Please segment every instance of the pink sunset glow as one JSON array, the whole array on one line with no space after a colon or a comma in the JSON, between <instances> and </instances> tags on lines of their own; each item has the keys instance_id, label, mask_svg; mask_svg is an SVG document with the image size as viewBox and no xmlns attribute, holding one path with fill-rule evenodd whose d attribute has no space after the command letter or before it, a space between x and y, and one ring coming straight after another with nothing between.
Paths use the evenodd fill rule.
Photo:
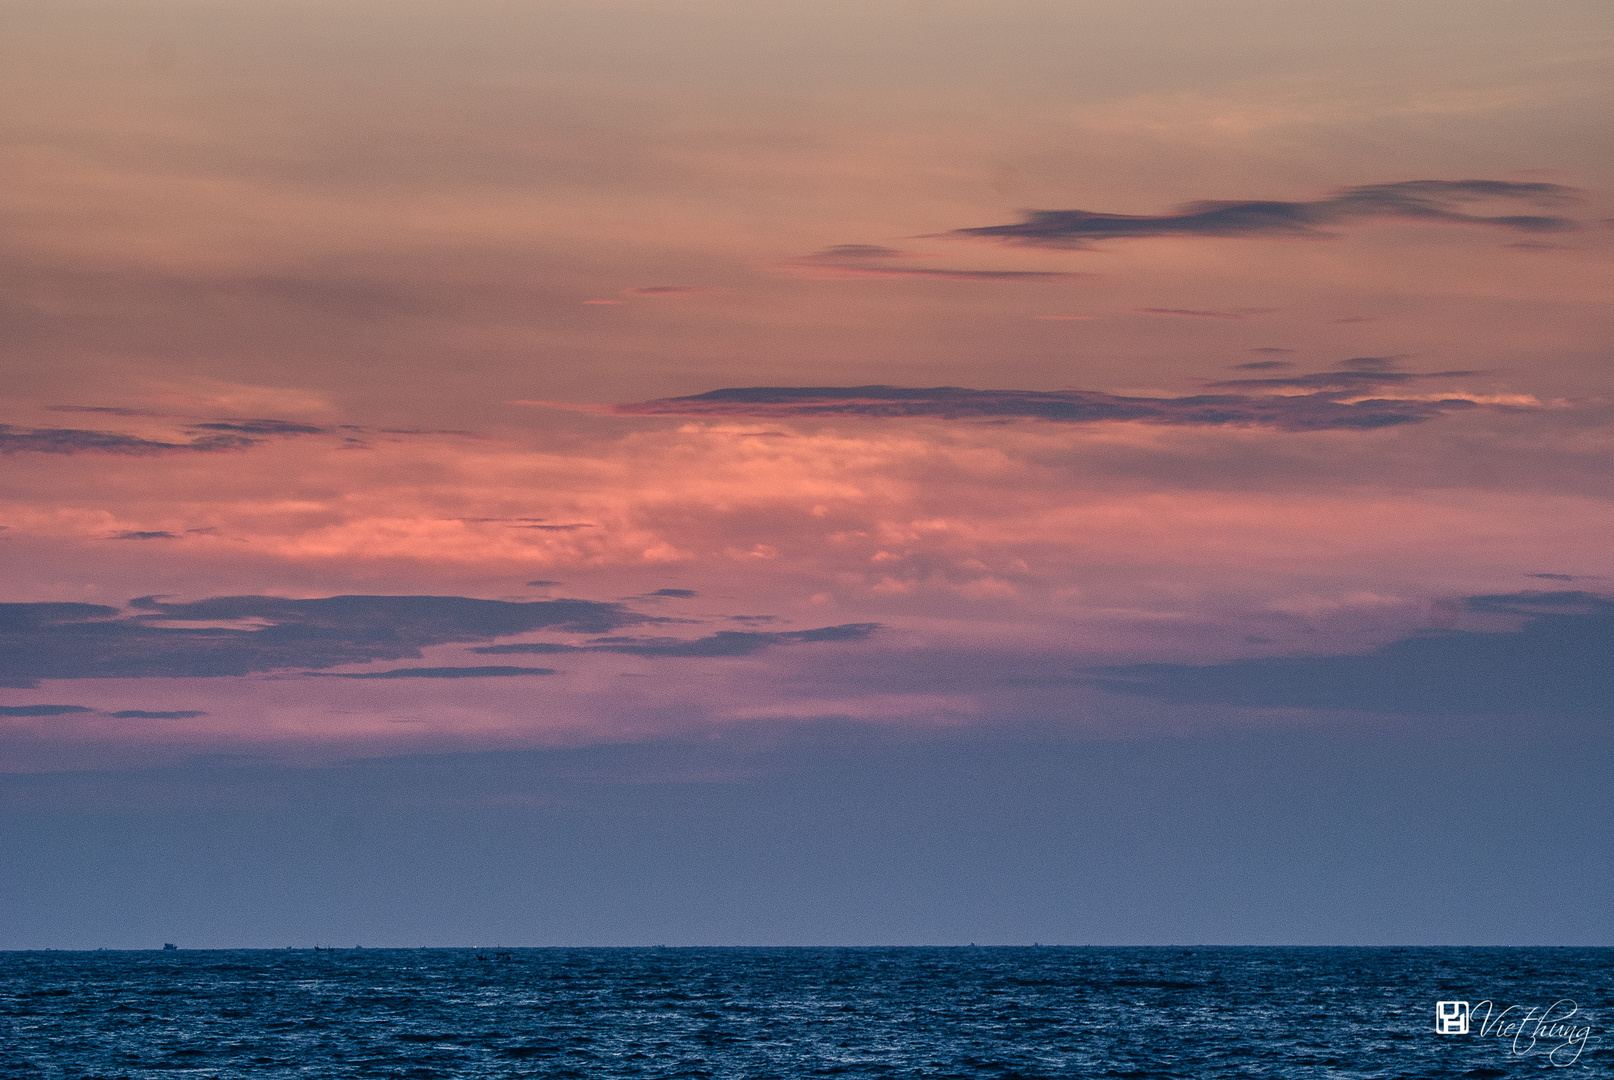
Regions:
<instances>
[{"instance_id":1,"label":"pink sunset glow","mask_svg":"<svg viewBox=\"0 0 1614 1080\"><path fill-rule=\"evenodd\" d=\"M1593 843L1543 856L1534 839L1560 827L1606 832L1610 644L1614 628L1614 420L1608 355L1614 247L1607 4L1578 0L1294 4L1288 0L831 0L810 4L684 0L391 1L18 0L4 13L0 432L0 803L35 864L25 942L52 944L71 893L55 866L174 807L204 807L173 850L222 823L373 769L376 848L499 894L503 869L460 870L462 808L501 852L512 820L623 870L578 910L661 893L637 868L709 828L698 911L841 903L855 888L802 886L811 851L832 862L871 835L870 865L909 867L888 895L948 897L967 879L991 882L990 912L1028 899L1027 940L1276 940L1248 912L1308 911L1396 864L1385 894L1413 888L1425 922L1339 915L1337 940L1426 940L1436 912L1486 909L1495 881L1525 882L1521 912L1596 886ZM1091 876L1076 838L1093 836L1176 880L1138 892L1193 916L1135 930L1139 903L1092 876L1120 920L1093 930L1042 866ZM619 925L606 941L884 940L851 918L819 933ZM1493 848L1435 848L1429 822L1482 816L1521 824ZM1206 821L1253 855L1204 866L1171 845ZM788 842L756 841L767 871L726 876L753 823L778 810ZM278 817L256 839L194 842L210 869L281 842ZM1519 746L1559 754L1509 789ZM1236 918L1196 922L1221 880ZM350 894L326 881L309 908L342 909ZM1605 925L1577 908L1560 937ZM399 890L370 882L353 906Z\"/></svg>"}]
</instances>

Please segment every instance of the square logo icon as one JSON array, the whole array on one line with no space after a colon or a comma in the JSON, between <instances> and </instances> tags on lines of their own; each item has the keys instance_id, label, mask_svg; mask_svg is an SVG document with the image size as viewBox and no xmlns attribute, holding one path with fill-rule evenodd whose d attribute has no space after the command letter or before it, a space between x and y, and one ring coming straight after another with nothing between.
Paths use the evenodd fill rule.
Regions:
<instances>
[{"instance_id":1,"label":"square logo icon","mask_svg":"<svg viewBox=\"0 0 1614 1080\"><path fill-rule=\"evenodd\" d=\"M1470 1023L1470 1007L1468 1001L1439 1001L1436 1005L1436 1032L1442 1034L1468 1034Z\"/></svg>"}]
</instances>

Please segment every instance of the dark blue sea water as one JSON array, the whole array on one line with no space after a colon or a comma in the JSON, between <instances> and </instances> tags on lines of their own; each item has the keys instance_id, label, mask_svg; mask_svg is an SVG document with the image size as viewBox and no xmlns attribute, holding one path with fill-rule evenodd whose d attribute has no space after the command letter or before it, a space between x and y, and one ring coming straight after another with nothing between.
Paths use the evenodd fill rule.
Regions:
<instances>
[{"instance_id":1,"label":"dark blue sea water","mask_svg":"<svg viewBox=\"0 0 1614 1080\"><path fill-rule=\"evenodd\" d=\"M833 948L34 952L0 954L0 1067L5 1077L373 1077L426 1078L497 1077L1073 1077L1464 1078L1614 1075L1614 949L1101 948L965 948ZM1433 1015L1438 1000L1467 1000L1473 1013L1469 1035L1437 1035Z\"/></svg>"}]
</instances>

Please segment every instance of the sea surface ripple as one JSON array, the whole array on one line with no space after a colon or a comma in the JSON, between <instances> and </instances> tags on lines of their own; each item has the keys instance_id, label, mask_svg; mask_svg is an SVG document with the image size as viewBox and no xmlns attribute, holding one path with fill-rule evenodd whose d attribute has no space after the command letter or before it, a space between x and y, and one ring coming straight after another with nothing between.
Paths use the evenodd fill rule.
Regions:
<instances>
[{"instance_id":1,"label":"sea surface ripple","mask_svg":"<svg viewBox=\"0 0 1614 1080\"><path fill-rule=\"evenodd\" d=\"M1604 1043L1614 1012L1614 950L1495 948L1192 948L956 947L896 948L387 949L0 953L0 1075L27 1078L369 1077L740 1078L833 1077L994 1078L1480 1078L1614 1075L1614 1042ZM1562 1032L1504 1036L1478 1009L1469 1035L1439 1035L1432 1021L1437 1000L1489 1001L1516 1020L1565 1000L1574 1004L1567 1038L1586 1028L1579 1054Z\"/></svg>"}]
</instances>

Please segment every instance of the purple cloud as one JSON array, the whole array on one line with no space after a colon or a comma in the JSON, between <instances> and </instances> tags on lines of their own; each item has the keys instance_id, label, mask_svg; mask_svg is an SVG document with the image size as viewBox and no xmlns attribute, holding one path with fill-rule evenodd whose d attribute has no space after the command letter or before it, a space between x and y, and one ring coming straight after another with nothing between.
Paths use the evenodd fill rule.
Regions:
<instances>
[{"instance_id":1,"label":"purple cloud","mask_svg":"<svg viewBox=\"0 0 1614 1080\"><path fill-rule=\"evenodd\" d=\"M598 634L655 621L617 604L571 599L517 602L450 596L357 596L297 600L268 596L231 596L177 604L146 596L130 602L131 614L107 606L69 603L0 603L0 686L30 688L43 679L237 676L291 668L329 668L367 662L420 658L423 647L454 642L483 642L542 629Z\"/></svg>"},{"instance_id":2,"label":"purple cloud","mask_svg":"<svg viewBox=\"0 0 1614 1080\"><path fill-rule=\"evenodd\" d=\"M1029 246L1080 249L1102 239L1174 236L1229 237L1256 236L1318 237L1328 235L1321 227L1379 218L1491 226L1526 232L1563 232L1580 228L1580 223L1565 217L1537 215L1482 216L1462 212L1459 207L1478 200L1510 200L1541 207L1557 207L1575 200L1577 190L1557 184L1470 180L1452 181L1420 180L1345 188L1329 198L1312 201L1206 201L1190 203L1166 215L1130 215L1072 210L1032 210L1020 223L953 230L952 235L988 238Z\"/></svg>"},{"instance_id":3,"label":"purple cloud","mask_svg":"<svg viewBox=\"0 0 1614 1080\"><path fill-rule=\"evenodd\" d=\"M685 640L672 638L604 637L584 646L542 642L486 646L470 649L475 653L496 655L578 653L616 653L646 657L706 658L748 656L777 645L863 640L882 627L877 623L856 623L798 631L779 632L719 631L707 637Z\"/></svg>"},{"instance_id":4,"label":"purple cloud","mask_svg":"<svg viewBox=\"0 0 1614 1080\"><path fill-rule=\"evenodd\" d=\"M183 443L152 440L111 432L75 429L26 429L0 424L0 455L25 452L58 454L97 453L124 456L144 456L187 452L210 453L243 450L258 444L258 439L236 434L219 434L200 436Z\"/></svg>"},{"instance_id":5,"label":"purple cloud","mask_svg":"<svg viewBox=\"0 0 1614 1080\"><path fill-rule=\"evenodd\" d=\"M393 669L379 672L341 673L314 671L304 672L305 675L354 679L443 678L470 678L557 674L556 669L501 666L480 666L476 667L427 667Z\"/></svg>"},{"instance_id":6,"label":"purple cloud","mask_svg":"<svg viewBox=\"0 0 1614 1080\"><path fill-rule=\"evenodd\" d=\"M1044 391L977 389L955 387L909 388L880 385L853 387L758 387L723 389L697 395L606 407L608 412L633 416L734 416L776 418L833 417L973 419L1029 418L1055 422L1082 423L1122 420L1171 425L1218 426L1267 426L1290 431L1371 429L1426 421L1450 412L1481 407L1466 398L1427 400L1361 397L1381 387L1472 372L1418 374L1348 370L1285 378L1243 379L1209 384L1213 388L1235 388L1253 391L1306 390L1302 393L1203 394L1176 398L1131 397L1086 390Z\"/></svg>"},{"instance_id":7,"label":"purple cloud","mask_svg":"<svg viewBox=\"0 0 1614 1080\"><path fill-rule=\"evenodd\" d=\"M833 247L788 261L777 268L798 276L819 279L894 278L923 278L962 281L1030 282L1090 277L1094 275L1076 272L933 268L898 263L893 260L925 257L878 245L848 244Z\"/></svg>"}]
</instances>

